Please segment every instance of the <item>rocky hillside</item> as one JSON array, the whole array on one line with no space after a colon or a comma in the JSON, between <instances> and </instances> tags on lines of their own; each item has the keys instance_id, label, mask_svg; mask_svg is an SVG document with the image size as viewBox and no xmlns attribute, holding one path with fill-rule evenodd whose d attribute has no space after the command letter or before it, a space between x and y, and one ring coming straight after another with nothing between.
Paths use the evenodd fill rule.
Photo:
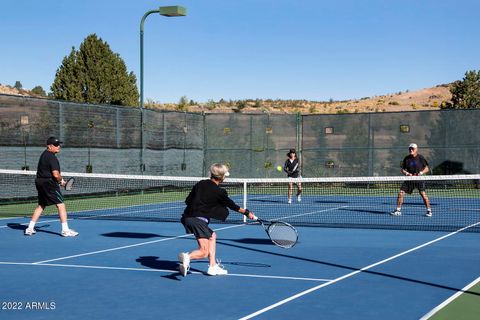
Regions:
<instances>
[{"instance_id":1,"label":"rocky hillside","mask_svg":"<svg viewBox=\"0 0 480 320\"><path fill-rule=\"evenodd\" d=\"M20 90L8 85L6 85L0 84L0 94L18 95L21 96L37 97L41 97L45 98L46 97L33 93L31 90L21 89Z\"/></svg>"},{"instance_id":2,"label":"rocky hillside","mask_svg":"<svg viewBox=\"0 0 480 320\"><path fill-rule=\"evenodd\" d=\"M266 99L231 101L211 101L204 103L196 103L192 101L181 104L165 104L148 101L145 104L146 108L162 110L170 110L194 112L219 113L239 112L244 113L264 113L264 112L285 114L290 113L315 114L363 113L366 112L390 112L424 110L432 110L439 109L441 105L451 101L450 85L437 85L439 86L413 91L408 91L350 100L340 101L275 100ZM0 93L14 95L40 97L27 90L18 90L10 86L0 85Z\"/></svg>"}]
</instances>

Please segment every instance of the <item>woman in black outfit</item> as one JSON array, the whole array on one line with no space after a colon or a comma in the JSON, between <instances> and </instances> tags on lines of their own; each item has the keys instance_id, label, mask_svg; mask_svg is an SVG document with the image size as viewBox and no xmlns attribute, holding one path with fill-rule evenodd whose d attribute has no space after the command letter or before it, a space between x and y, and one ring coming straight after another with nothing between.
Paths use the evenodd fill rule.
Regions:
<instances>
[{"instance_id":1,"label":"woman in black outfit","mask_svg":"<svg viewBox=\"0 0 480 320\"><path fill-rule=\"evenodd\" d=\"M284 165L284 170L287 174L287 177L292 178L298 178L302 176L300 176L299 161L296 155L296 150L291 148L287 155L287 159ZM288 189L288 203L291 204L291 199L293 187L293 182L289 182ZM301 198L302 187L300 182L297 182L297 201L300 202Z\"/></svg>"},{"instance_id":2,"label":"woman in black outfit","mask_svg":"<svg viewBox=\"0 0 480 320\"><path fill-rule=\"evenodd\" d=\"M247 209L242 208L229 198L226 190L218 186L229 175L228 168L222 164L213 164L210 169L210 179L199 181L192 189L187 197L185 202L187 206L182 216L181 221L187 233L195 235L198 245L197 249L189 253L182 252L178 256L180 264L179 268L182 275L186 276L189 269L191 260L209 258L209 266L207 272L208 275L224 275L229 272L216 262L216 234L208 225L211 218L219 220L225 221L229 214L228 208L238 212L246 216L250 219L255 219L254 214Z\"/></svg>"}]
</instances>

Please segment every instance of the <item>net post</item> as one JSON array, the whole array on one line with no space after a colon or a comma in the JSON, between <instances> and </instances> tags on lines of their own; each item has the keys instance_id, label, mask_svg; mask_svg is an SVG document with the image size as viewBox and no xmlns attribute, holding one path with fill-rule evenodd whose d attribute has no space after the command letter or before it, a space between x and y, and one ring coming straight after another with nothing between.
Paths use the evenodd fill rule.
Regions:
<instances>
[{"instance_id":1,"label":"net post","mask_svg":"<svg viewBox=\"0 0 480 320\"><path fill-rule=\"evenodd\" d=\"M243 184L243 208L247 208L247 181L244 181ZM244 214L243 221L245 223L247 222L247 218Z\"/></svg>"}]
</instances>

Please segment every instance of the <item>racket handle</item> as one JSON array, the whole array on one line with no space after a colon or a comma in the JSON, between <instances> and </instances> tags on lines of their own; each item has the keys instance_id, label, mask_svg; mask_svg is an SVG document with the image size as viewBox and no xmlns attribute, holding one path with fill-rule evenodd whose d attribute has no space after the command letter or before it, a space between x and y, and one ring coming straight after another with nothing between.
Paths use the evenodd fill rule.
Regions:
<instances>
[{"instance_id":1,"label":"racket handle","mask_svg":"<svg viewBox=\"0 0 480 320\"><path fill-rule=\"evenodd\" d=\"M258 220L258 219L254 214L254 213L249 210L245 208L245 210L244 214L247 218L251 218L249 217L251 213L253 216L252 220Z\"/></svg>"}]
</instances>

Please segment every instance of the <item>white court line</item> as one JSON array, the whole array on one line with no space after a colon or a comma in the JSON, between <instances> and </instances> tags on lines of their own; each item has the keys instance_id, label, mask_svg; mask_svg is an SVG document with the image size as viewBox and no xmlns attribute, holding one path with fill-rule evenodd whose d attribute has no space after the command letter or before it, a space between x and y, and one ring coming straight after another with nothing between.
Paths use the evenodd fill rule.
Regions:
<instances>
[{"instance_id":1,"label":"white court line","mask_svg":"<svg viewBox=\"0 0 480 320\"><path fill-rule=\"evenodd\" d=\"M228 276L245 277L263 278L274 279L299 280L306 281L311 281L324 282L331 281L331 279L319 278L310 278L296 277L276 276L255 275L251 274L230 274L230 273L226 275Z\"/></svg>"},{"instance_id":2,"label":"white court line","mask_svg":"<svg viewBox=\"0 0 480 320\"><path fill-rule=\"evenodd\" d=\"M426 320L433 316L436 313L447 305L454 300L463 293L467 291L472 287L478 282L480 282L480 277L479 277L473 281L469 284L446 300L442 303L436 307L419 319L420 320Z\"/></svg>"},{"instance_id":3,"label":"white court line","mask_svg":"<svg viewBox=\"0 0 480 320\"><path fill-rule=\"evenodd\" d=\"M90 216L70 218L67 219L70 221L78 219L94 219L100 217L117 216L126 215L134 213L141 213L153 211L158 211L174 209L180 208L184 208L184 206L174 206L170 207L165 207L153 209L141 210L128 211L123 213L116 213L102 214ZM94 213L96 211L104 211L110 209L105 209L86 210L80 211L74 211L67 213L73 215L78 214L82 214L82 212L90 212ZM128 210L129 208L143 206L141 205L134 206L129 206L116 208L113 210L119 210L126 209ZM26 219L24 218L30 219L30 217L13 217L9 218L0 218L0 220L15 219ZM58 217L56 220L52 220L44 221L39 220L39 222L51 222L59 220ZM0 228L5 228L9 226L0 226ZM20 225L28 225L28 223L23 223ZM52 214L46 214L47 216Z\"/></svg>"},{"instance_id":4,"label":"white court line","mask_svg":"<svg viewBox=\"0 0 480 320\"><path fill-rule=\"evenodd\" d=\"M100 269L115 270L125 270L138 271L157 272L161 272L170 273L176 270L158 269L135 268L117 267L98 266L86 265L82 265L60 264L51 264L47 263L41 264L30 263L14 262L6 262L0 261L0 265L12 265L35 266L42 266L74 268Z\"/></svg>"},{"instance_id":5,"label":"white court line","mask_svg":"<svg viewBox=\"0 0 480 320\"><path fill-rule=\"evenodd\" d=\"M0 220L9 220L20 219L24 219L24 217L20 217L20 216L18 217L10 217L0 218Z\"/></svg>"},{"instance_id":6,"label":"white court line","mask_svg":"<svg viewBox=\"0 0 480 320\"><path fill-rule=\"evenodd\" d=\"M166 210L181 208L183 208L186 206L175 206L173 207L165 207L152 209L142 210L131 210L121 213L116 213L116 212L105 214L101 214L90 216L80 217L76 217L76 219L95 219L99 217L120 216L125 215L129 215L135 213L141 213ZM93 210L93 212L98 211L102 211L111 210L109 209L95 209L97 210ZM116 208L112 210L114 210L125 209L129 207L122 207L120 208ZM83 211L79 211L80 213L83 212L88 212L91 210L87 210ZM77 213L79 212L74 212Z\"/></svg>"},{"instance_id":7,"label":"white court line","mask_svg":"<svg viewBox=\"0 0 480 320\"><path fill-rule=\"evenodd\" d=\"M294 295L286 299L280 301L241 318L238 320L243 320L250 319L286 303L301 297L312 292L340 281L351 277L362 272L395 259L404 255L412 252L442 240L465 230L476 226L480 224L478 221L477 223L467 226L456 231L445 235L413 248L400 253L383 260L367 266L355 271L342 276L320 285L314 287Z\"/></svg>"},{"instance_id":8,"label":"white court line","mask_svg":"<svg viewBox=\"0 0 480 320\"><path fill-rule=\"evenodd\" d=\"M75 255L46 260L35 262L33 264L41 264L45 263L73 258L90 255L107 252L130 248L154 243L183 238L193 236L189 234L185 234L187 235L182 235L174 237L161 239L145 242L119 247L117 247L91 252ZM342 208L343 207L334 208L306 213L293 216L294 217L322 212L334 210ZM242 227L247 224L239 224L241 225L236 225L219 228L214 231L223 230L233 228ZM289 217L280 218L280 219L285 219Z\"/></svg>"},{"instance_id":9,"label":"white court line","mask_svg":"<svg viewBox=\"0 0 480 320\"><path fill-rule=\"evenodd\" d=\"M52 259L35 262L32 264L41 264L45 263L73 258L91 255L107 252L125 249L149 244L177 239L182 238L189 237L193 236L190 234L187 234L174 237L166 238L145 242L129 245L107 249L97 251L74 255L68 256ZM237 225L220 228L215 230L221 230L239 227L245 225Z\"/></svg>"},{"instance_id":10,"label":"white court line","mask_svg":"<svg viewBox=\"0 0 480 320\"><path fill-rule=\"evenodd\" d=\"M312 215L317 213L321 213L330 211L342 209L347 207L349 206L339 206L341 207L328 208L328 209L312 211L312 212L303 213L295 215L291 215L283 217L274 220L283 219L287 220L290 218L294 218L308 215Z\"/></svg>"},{"instance_id":11,"label":"white court line","mask_svg":"<svg viewBox=\"0 0 480 320\"><path fill-rule=\"evenodd\" d=\"M97 266L89 265L83 265L61 264L51 264L47 263L41 264L30 263L8 262L0 262L0 265L13 265L36 266L63 267L68 268L79 268L94 269L111 270L134 271L149 272L176 273L180 272L176 268L175 270L161 269L133 268L121 267ZM259 275L251 274L230 274L230 273L225 276L243 277L260 278L269 279L292 280L308 281L321 282L331 281L331 279L311 278L298 277L280 276ZM195 274L205 274L202 272L194 271L190 271L190 273Z\"/></svg>"},{"instance_id":12,"label":"white court line","mask_svg":"<svg viewBox=\"0 0 480 320\"><path fill-rule=\"evenodd\" d=\"M347 207L349 206L339 206L341 207L336 207L320 210L311 211L311 212L302 213L294 215L290 215L282 217L277 217L279 218L272 219L272 221L284 220L288 220L288 219L300 217L320 213L336 210L342 209ZM247 224L252 224L256 222L254 221L253 221L250 223Z\"/></svg>"}]
</instances>

